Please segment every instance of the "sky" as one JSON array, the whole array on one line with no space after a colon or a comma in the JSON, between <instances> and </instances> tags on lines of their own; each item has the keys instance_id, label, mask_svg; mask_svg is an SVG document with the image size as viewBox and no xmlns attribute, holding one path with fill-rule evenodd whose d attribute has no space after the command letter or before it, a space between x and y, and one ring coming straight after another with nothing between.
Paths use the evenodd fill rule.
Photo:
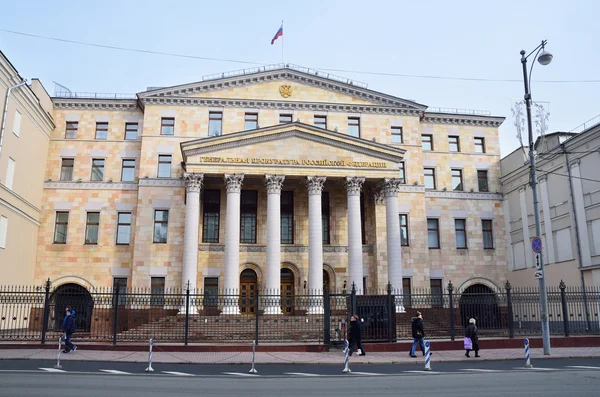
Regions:
<instances>
[{"instance_id":1,"label":"sky","mask_svg":"<svg viewBox=\"0 0 600 397\"><path fill-rule=\"evenodd\" d=\"M549 111L548 132L569 131L600 114L600 25L596 22L600 11L600 2L589 0L554 1L507 0L499 1L356 1L352 0L252 1L157 1L151 0L55 1L0 0L0 29L30 34L111 46L230 60L220 61L187 58L101 48L38 38L0 31L0 48L24 78L38 77L52 96L57 82L76 92L134 93L157 87L201 81L202 76L281 62L283 48L284 62L320 70L338 70L331 73L369 84L368 88L435 107L484 110L507 118L500 128L501 154L505 156L520 146L511 109L524 93L520 50L532 51L543 39L549 40L546 49L555 56L549 66L535 65L532 75L532 97ZM270 41L284 20L284 35L273 46ZM499 81L469 81L454 78L503 80ZM433 76L437 78L411 77L407 76Z\"/></svg>"}]
</instances>

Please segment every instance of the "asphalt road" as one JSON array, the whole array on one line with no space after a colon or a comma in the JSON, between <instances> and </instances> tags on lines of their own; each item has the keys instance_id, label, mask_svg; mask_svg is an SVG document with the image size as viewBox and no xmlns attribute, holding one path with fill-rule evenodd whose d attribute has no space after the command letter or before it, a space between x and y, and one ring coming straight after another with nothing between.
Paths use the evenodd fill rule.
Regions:
<instances>
[{"instance_id":1,"label":"asphalt road","mask_svg":"<svg viewBox=\"0 0 600 397\"><path fill-rule=\"evenodd\" d=\"M487 396L597 396L600 385L600 359L546 359L535 361L538 365L533 369L522 369L522 361L496 361L436 363L431 372L422 371L422 366L414 364L351 365L352 373L343 373L340 365L259 365L257 375L250 374L248 365L155 364L152 373L145 373L147 365L132 363L63 361L62 372L54 372L55 361L37 360L0 360L0 396L14 397L29 396L95 397L100 396L228 396L363 396L367 395L396 396L409 393L420 396L462 396L468 395Z\"/></svg>"}]
</instances>

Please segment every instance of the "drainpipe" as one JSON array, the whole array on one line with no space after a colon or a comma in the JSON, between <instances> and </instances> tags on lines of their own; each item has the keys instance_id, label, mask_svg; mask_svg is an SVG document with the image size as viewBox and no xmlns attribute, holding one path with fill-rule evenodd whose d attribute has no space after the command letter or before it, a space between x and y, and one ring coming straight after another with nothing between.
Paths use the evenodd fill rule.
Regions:
<instances>
[{"instance_id":1,"label":"drainpipe","mask_svg":"<svg viewBox=\"0 0 600 397\"><path fill-rule=\"evenodd\" d=\"M587 299L586 289L584 277L584 270L582 266L581 257L581 251L580 238L576 212L574 203L573 192L572 179L568 154L563 143L560 145L563 153L564 153L568 175L569 187L570 199L572 206L572 210L575 229L576 236L577 254L578 268L580 272L580 277L583 296L586 319L587 326L586 330L589 331L591 327L588 308Z\"/></svg>"},{"instance_id":2,"label":"drainpipe","mask_svg":"<svg viewBox=\"0 0 600 397\"><path fill-rule=\"evenodd\" d=\"M5 99L4 110L2 116L0 131L0 156L2 151L4 134L7 115L8 106L10 95L12 90L17 88L26 84L27 80L23 80L22 82L11 87L9 87L6 93Z\"/></svg>"}]
</instances>

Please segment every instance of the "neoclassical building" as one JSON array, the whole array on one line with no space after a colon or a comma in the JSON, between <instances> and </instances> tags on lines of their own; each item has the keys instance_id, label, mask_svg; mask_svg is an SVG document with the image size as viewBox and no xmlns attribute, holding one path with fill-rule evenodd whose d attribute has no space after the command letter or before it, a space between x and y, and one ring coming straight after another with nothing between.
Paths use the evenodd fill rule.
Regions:
<instances>
[{"instance_id":1,"label":"neoclassical building","mask_svg":"<svg viewBox=\"0 0 600 397\"><path fill-rule=\"evenodd\" d=\"M127 98L70 93L52 98L54 124L46 166L35 272L36 284L50 278L54 285L76 284L87 289L110 286L151 287L157 291L188 286L209 293L224 291L280 290L284 293L337 290L356 285L360 293L384 289L388 281L394 289L430 288L441 293L449 281L461 289L477 284L493 290L502 287L508 267L500 178L498 127L505 119L475 112L430 109L425 105L368 89L364 84L290 65L206 77L200 82L150 90Z\"/></svg>"}]
</instances>

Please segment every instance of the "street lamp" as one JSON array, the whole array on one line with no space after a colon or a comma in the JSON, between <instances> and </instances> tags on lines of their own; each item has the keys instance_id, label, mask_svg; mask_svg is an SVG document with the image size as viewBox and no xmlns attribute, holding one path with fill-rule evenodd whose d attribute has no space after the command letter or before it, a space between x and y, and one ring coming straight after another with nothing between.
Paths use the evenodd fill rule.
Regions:
<instances>
[{"instance_id":1,"label":"street lamp","mask_svg":"<svg viewBox=\"0 0 600 397\"><path fill-rule=\"evenodd\" d=\"M525 56L526 52L521 49L521 61L523 70L523 74L525 93L524 98L526 106L529 148L530 173L531 179L530 184L532 188L536 236L541 236L540 224L538 206L537 187L536 170L534 152L534 146L531 115L531 93L530 88L531 74L535 62L532 63L529 73L529 79L527 73L527 59L534 53L539 63L543 65L547 65L551 62L553 57L551 53L545 51L545 46L548 40L543 40L539 46ZM536 276L539 280L541 321L543 342L543 351L544 355L550 355L550 343L547 296L543 256L540 249L538 264L536 263L537 272Z\"/></svg>"}]
</instances>

